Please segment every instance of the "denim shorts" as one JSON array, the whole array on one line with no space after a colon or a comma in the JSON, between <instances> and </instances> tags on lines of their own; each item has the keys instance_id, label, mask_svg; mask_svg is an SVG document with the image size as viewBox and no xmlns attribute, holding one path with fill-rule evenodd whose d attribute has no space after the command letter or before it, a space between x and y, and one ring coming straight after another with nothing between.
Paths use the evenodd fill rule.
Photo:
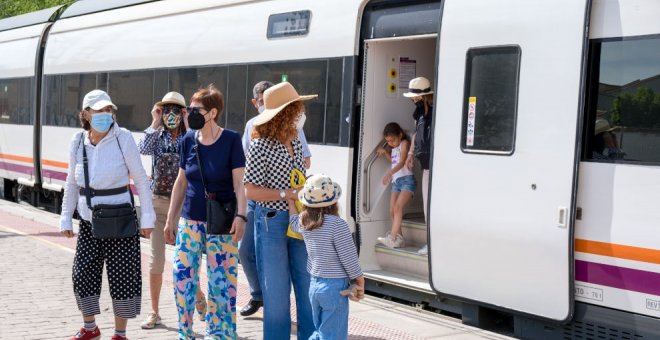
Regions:
<instances>
[{"instance_id":1,"label":"denim shorts","mask_svg":"<svg viewBox=\"0 0 660 340\"><path fill-rule=\"evenodd\" d=\"M404 176L397 179L393 182L391 188L391 192L399 192L406 191L414 193L417 185L415 177L412 175L407 175L409 176Z\"/></svg>"}]
</instances>

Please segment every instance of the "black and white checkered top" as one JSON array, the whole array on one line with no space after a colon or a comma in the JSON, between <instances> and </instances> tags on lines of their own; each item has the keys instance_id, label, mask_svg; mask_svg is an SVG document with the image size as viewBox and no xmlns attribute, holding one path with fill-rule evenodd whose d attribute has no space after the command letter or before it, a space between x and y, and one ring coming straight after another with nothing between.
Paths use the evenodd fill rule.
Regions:
<instances>
[{"instance_id":1,"label":"black and white checkered top","mask_svg":"<svg viewBox=\"0 0 660 340\"><path fill-rule=\"evenodd\" d=\"M250 145L249 150L246 156L246 162L245 175L243 181L245 183L250 183L267 188L282 190L291 188L290 181L291 172L294 168L299 170L305 175L304 159L302 145L298 137L292 141L294 153L293 159L283 144L276 140L268 138L253 139ZM288 207L286 200L280 200L278 201L257 201L257 204L267 208L286 211Z\"/></svg>"}]
</instances>

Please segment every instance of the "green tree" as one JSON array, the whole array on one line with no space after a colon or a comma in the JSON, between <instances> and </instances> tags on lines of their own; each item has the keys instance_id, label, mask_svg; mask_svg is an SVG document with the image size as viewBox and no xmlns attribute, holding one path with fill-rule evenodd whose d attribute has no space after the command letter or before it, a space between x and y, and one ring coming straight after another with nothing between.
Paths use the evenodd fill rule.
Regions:
<instances>
[{"instance_id":1,"label":"green tree","mask_svg":"<svg viewBox=\"0 0 660 340\"><path fill-rule=\"evenodd\" d=\"M642 128L660 128L660 93L654 93L653 89L646 87L641 87L634 93L623 93L616 97L613 104L613 109L612 120L615 125L621 125L629 127Z\"/></svg>"},{"instance_id":2,"label":"green tree","mask_svg":"<svg viewBox=\"0 0 660 340\"><path fill-rule=\"evenodd\" d=\"M0 0L0 19L2 19L48 8L60 5L69 5L76 1L74 0Z\"/></svg>"}]
</instances>

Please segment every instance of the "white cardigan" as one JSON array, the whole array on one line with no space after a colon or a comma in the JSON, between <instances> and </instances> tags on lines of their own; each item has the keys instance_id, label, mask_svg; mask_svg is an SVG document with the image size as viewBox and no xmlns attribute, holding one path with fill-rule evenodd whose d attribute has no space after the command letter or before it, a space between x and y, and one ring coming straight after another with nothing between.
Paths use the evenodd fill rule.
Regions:
<instances>
[{"instance_id":1,"label":"white cardigan","mask_svg":"<svg viewBox=\"0 0 660 340\"><path fill-rule=\"evenodd\" d=\"M108 133L96 146L92 145L87 132L82 131L75 134L70 142L68 173L64 190L60 223L60 230L72 230L72 217L76 206L81 219L91 221L91 212L87 205L86 197L79 194L79 187L85 187L81 135L84 134L84 145L87 151L90 187L98 190L118 188L129 184L129 170L139 195L141 218L141 229L149 229L154 228L155 220L155 214L152 203L152 195L150 187L150 182L142 165L137 146L130 131L120 127L115 123ZM92 197L92 207L98 204L111 204L130 203L129 192L116 195ZM121 146L121 151L117 143L117 138Z\"/></svg>"}]
</instances>

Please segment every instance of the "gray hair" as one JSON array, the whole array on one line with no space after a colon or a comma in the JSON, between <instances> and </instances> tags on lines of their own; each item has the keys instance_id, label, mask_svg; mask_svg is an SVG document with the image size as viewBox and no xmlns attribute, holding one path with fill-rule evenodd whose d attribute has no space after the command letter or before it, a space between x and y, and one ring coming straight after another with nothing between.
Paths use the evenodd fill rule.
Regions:
<instances>
[{"instance_id":1,"label":"gray hair","mask_svg":"<svg viewBox=\"0 0 660 340\"><path fill-rule=\"evenodd\" d=\"M253 88L253 99L257 99L259 94L263 94L263 92L274 85L272 82L268 81L259 81Z\"/></svg>"}]
</instances>

